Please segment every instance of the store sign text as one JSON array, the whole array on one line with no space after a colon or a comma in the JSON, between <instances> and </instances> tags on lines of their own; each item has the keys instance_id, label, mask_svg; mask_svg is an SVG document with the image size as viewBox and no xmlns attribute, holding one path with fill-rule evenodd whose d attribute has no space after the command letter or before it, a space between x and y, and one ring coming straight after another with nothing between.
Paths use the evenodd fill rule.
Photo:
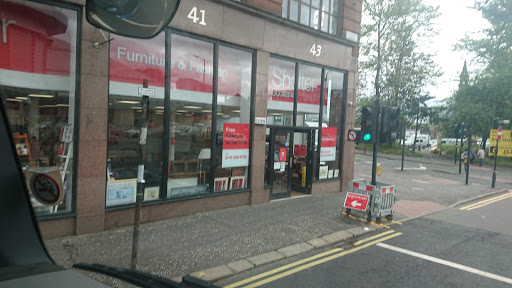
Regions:
<instances>
[{"instance_id":1,"label":"store sign text","mask_svg":"<svg viewBox=\"0 0 512 288\"><path fill-rule=\"evenodd\" d=\"M124 60L137 63L150 65L154 66L165 67L165 59L162 57L156 56L152 53L140 53L134 52L127 50L127 48L119 46L117 49L117 59ZM180 59L177 61L171 60L170 65L172 69L177 69L183 71L196 72L194 73L209 75L213 75L213 66L209 64L201 63L191 60L187 63L184 59ZM227 71L219 68L218 78L223 78L227 77Z\"/></svg>"},{"instance_id":2,"label":"store sign text","mask_svg":"<svg viewBox=\"0 0 512 288\"><path fill-rule=\"evenodd\" d=\"M2 18L2 41L3 43L7 43L7 26L11 24L16 24L16 21L12 20L9 21L4 18Z\"/></svg>"},{"instance_id":3,"label":"store sign text","mask_svg":"<svg viewBox=\"0 0 512 288\"><path fill-rule=\"evenodd\" d=\"M294 87L295 77L288 75L286 70L278 67L274 67L272 71L273 78L272 81L272 85L277 88L291 89L293 91ZM300 73L298 82L299 90L310 92L314 90L312 89L318 85L316 81L309 77L304 76L304 74Z\"/></svg>"},{"instance_id":4,"label":"store sign text","mask_svg":"<svg viewBox=\"0 0 512 288\"><path fill-rule=\"evenodd\" d=\"M222 168L233 167L243 167L248 166L249 156L249 148L250 126L249 124L228 123L224 123L223 143L222 152Z\"/></svg>"}]
</instances>

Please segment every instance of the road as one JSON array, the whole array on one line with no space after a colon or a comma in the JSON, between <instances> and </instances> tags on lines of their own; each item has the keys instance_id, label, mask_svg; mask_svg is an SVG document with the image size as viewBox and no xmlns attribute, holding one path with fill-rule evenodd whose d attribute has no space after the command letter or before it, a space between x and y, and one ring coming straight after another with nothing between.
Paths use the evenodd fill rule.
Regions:
<instances>
[{"instance_id":1,"label":"road","mask_svg":"<svg viewBox=\"0 0 512 288\"><path fill-rule=\"evenodd\" d=\"M404 171L401 170L401 156L379 155L378 162L382 164L382 174L376 178L380 182L395 185L400 201L395 204L396 219L408 218L448 207L460 201L469 199L486 193L499 191L503 189L512 189L512 168L498 168L497 175L496 187L491 189L492 169L491 164L481 167L470 165L468 184L465 184L466 175L462 166L462 173L459 174L459 164L454 164L454 161L436 157L428 154L421 158L408 158L404 163ZM371 155L356 154L354 166L354 179L359 179L371 180L371 167L372 159Z\"/></svg>"},{"instance_id":2,"label":"road","mask_svg":"<svg viewBox=\"0 0 512 288\"><path fill-rule=\"evenodd\" d=\"M509 208L512 204L512 190L506 192L451 208L426 216L406 221L402 224L394 224L388 229L383 228L361 236L339 246L333 246L269 265L259 267L219 282L216 284L227 287L408 287L505 287L512 286L512 274L510 252L512 244L512 225L506 224L512 215Z\"/></svg>"}]
</instances>

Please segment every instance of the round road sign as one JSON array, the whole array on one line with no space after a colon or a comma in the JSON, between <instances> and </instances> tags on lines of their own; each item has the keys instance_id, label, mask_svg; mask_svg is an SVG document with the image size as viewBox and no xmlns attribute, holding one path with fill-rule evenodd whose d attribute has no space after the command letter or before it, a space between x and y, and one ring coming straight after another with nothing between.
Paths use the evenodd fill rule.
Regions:
<instances>
[{"instance_id":1,"label":"round road sign","mask_svg":"<svg viewBox=\"0 0 512 288\"><path fill-rule=\"evenodd\" d=\"M502 126L499 126L497 133L497 140L499 141L501 140L502 132Z\"/></svg>"},{"instance_id":2,"label":"round road sign","mask_svg":"<svg viewBox=\"0 0 512 288\"><path fill-rule=\"evenodd\" d=\"M30 186L34 197L43 204L52 206L56 205L62 201L63 194L59 186L57 181L47 174L45 173L35 173L30 182Z\"/></svg>"},{"instance_id":3,"label":"round road sign","mask_svg":"<svg viewBox=\"0 0 512 288\"><path fill-rule=\"evenodd\" d=\"M357 137L357 132L353 130L350 130L348 133L348 140L351 141L355 141Z\"/></svg>"}]
</instances>

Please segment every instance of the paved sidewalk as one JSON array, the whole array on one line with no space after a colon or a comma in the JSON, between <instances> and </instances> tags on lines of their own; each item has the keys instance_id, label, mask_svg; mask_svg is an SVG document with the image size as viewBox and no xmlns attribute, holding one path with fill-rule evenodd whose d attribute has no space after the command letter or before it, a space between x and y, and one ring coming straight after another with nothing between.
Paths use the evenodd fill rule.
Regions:
<instances>
[{"instance_id":1,"label":"paved sidewalk","mask_svg":"<svg viewBox=\"0 0 512 288\"><path fill-rule=\"evenodd\" d=\"M169 278L174 278L190 274L208 280L212 280L227 276L286 257L292 256L306 251L339 242L378 228L369 224L357 221L347 221L346 216L339 220L344 193L298 197L252 206L245 206L160 221L141 225L137 269L157 274ZM66 267L78 262L107 264L112 266L130 268L132 226L98 233L53 239L44 241L50 254L57 263Z\"/></svg>"}]
</instances>

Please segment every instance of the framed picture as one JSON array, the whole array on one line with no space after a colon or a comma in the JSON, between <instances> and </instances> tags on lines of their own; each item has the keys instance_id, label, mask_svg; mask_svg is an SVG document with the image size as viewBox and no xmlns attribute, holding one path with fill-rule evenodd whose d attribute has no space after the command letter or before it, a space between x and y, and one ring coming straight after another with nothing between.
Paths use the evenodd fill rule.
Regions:
<instances>
[{"instance_id":1,"label":"framed picture","mask_svg":"<svg viewBox=\"0 0 512 288\"><path fill-rule=\"evenodd\" d=\"M319 179L327 179L328 173L328 166L320 166L319 169Z\"/></svg>"},{"instance_id":2,"label":"framed picture","mask_svg":"<svg viewBox=\"0 0 512 288\"><path fill-rule=\"evenodd\" d=\"M244 188L245 176L232 176L230 182L230 189L242 189Z\"/></svg>"},{"instance_id":3,"label":"framed picture","mask_svg":"<svg viewBox=\"0 0 512 288\"><path fill-rule=\"evenodd\" d=\"M136 178L132 178L134 179L129 179L110 181L107 182L106 200L106 206L110 206L126 204L134 203L136 194L137 184Z\"/></svg>"},{"instance_id":4,"label":"framed picture","mask_svg":"<svg viewBox=\"0 0 512 288\"><path fill-rule=\"evenodd\" d=\"M155 200L159 199L159 193L160 187L156 186L158 187L148 187L144 189L144 201L148 201Z\"/></svg>"},{"instance_id":5,"label":"framed picture","mask_svg":"<svg viewBox=\"0 0 512 288\"><path fill-rule=\"evenodd\" d=\"M171 193L171 191L175 188L184 187L197 186L198 184L198 178L196 177L190 177L190 178L170 179L168 179L167 190L167 198L171 198ZM173 197L175 197L175 195L172 196Z\"/></svg>"},{"instance_id":6,"label":"framed picture","mask_svg":"<svg viewBox=\"0 0 512 288\"><path fill-rule=\"evenodd\" d=\"M214 191L222 191L227 190L228 187L228 183L229 177L218 177L220 178L215 178L214 187Z\"/></svg>"}]
</instances>

